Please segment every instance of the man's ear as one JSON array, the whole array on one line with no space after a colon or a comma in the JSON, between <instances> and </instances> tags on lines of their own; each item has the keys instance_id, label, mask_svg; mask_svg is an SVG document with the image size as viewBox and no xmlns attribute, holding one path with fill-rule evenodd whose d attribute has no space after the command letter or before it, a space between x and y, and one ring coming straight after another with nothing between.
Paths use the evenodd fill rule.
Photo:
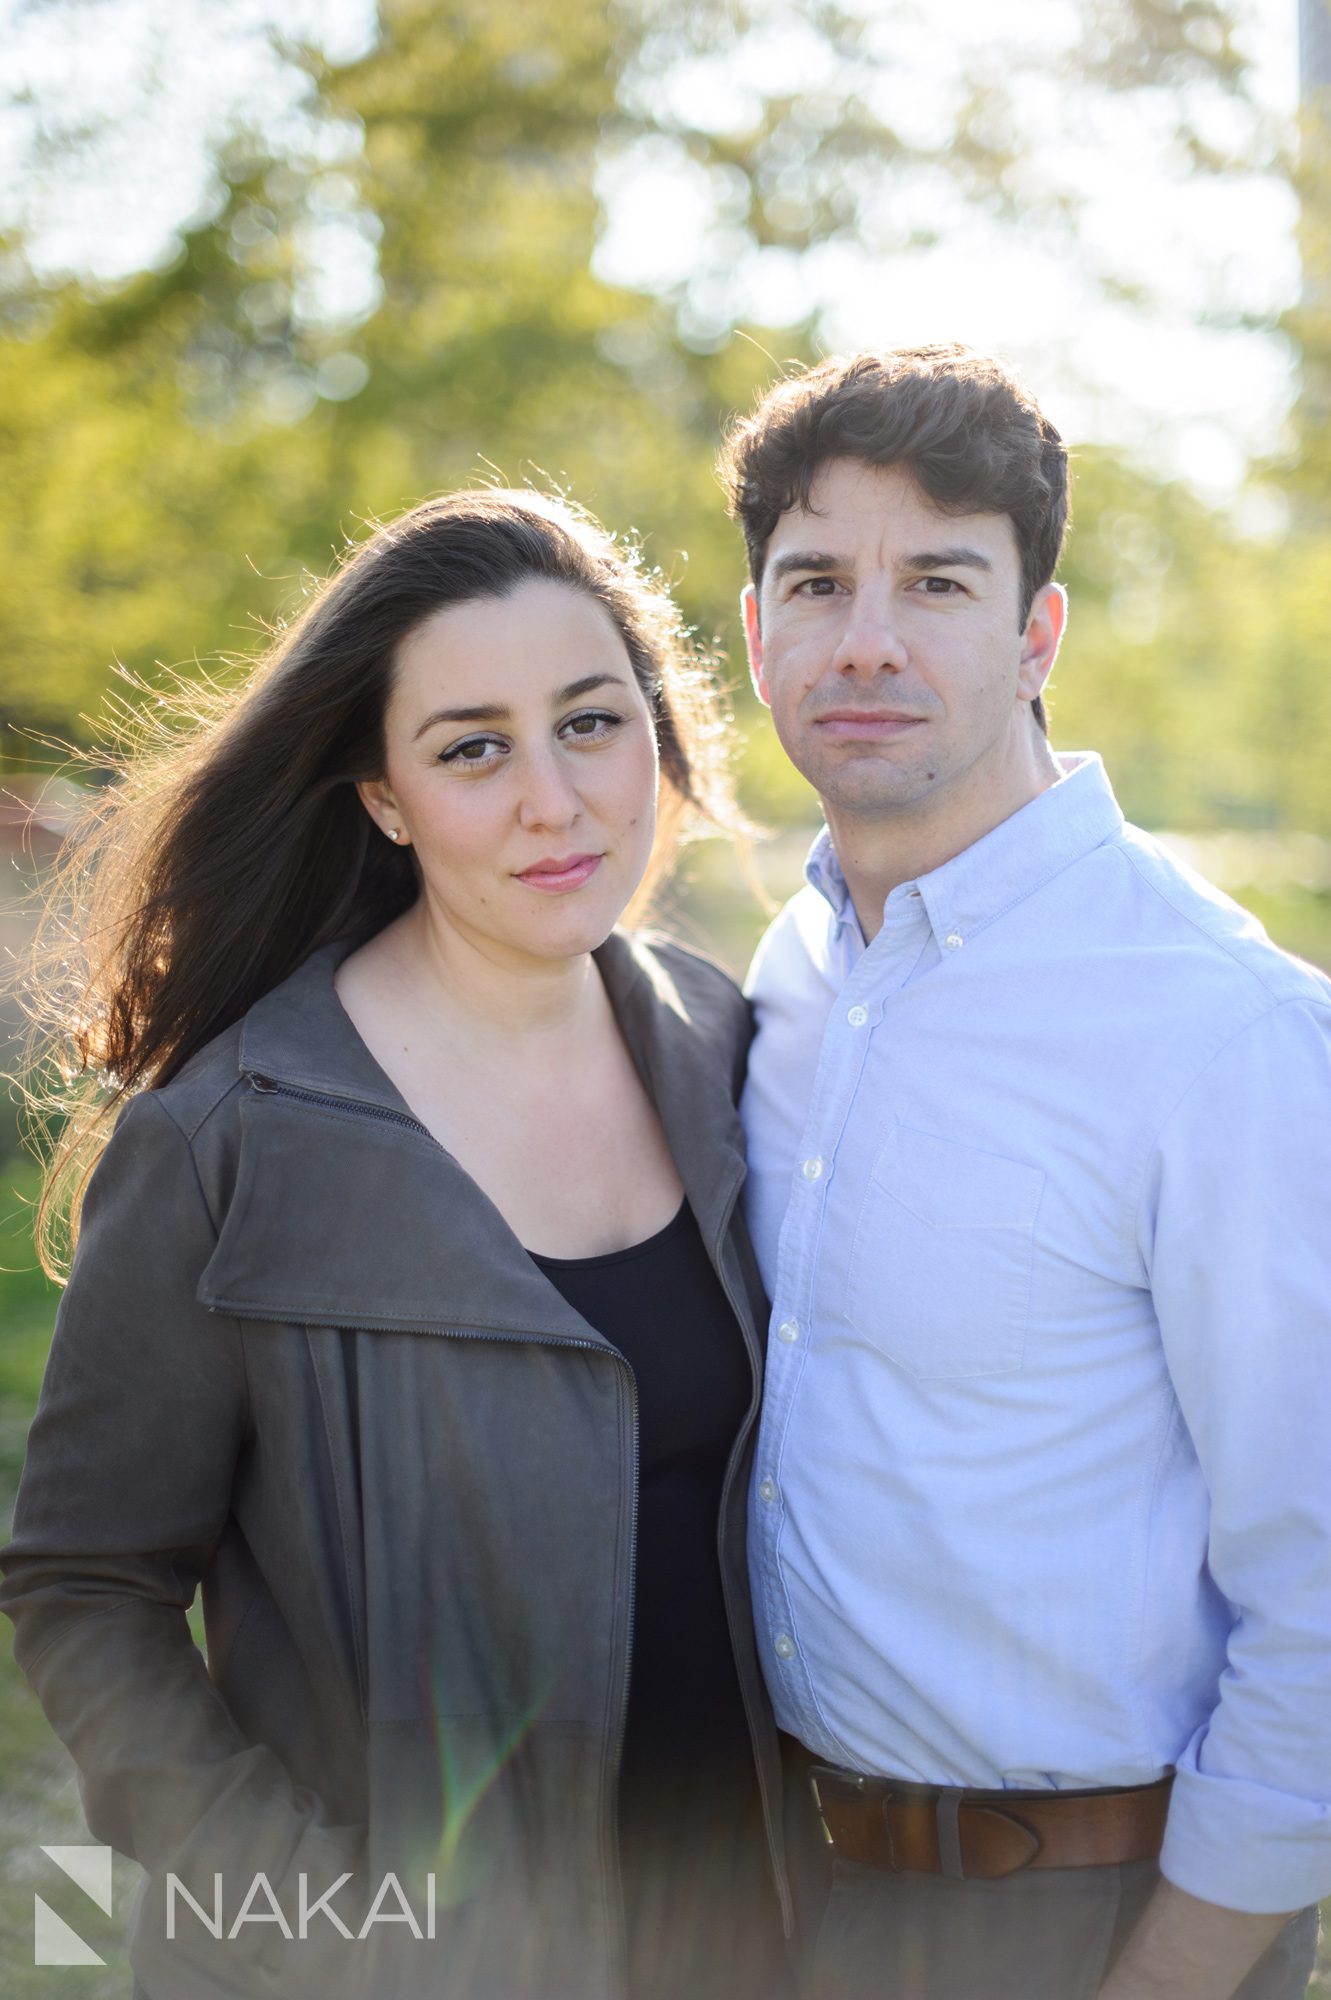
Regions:
<instances>
[{"instance_id":1,"label":"man's ear","mask_svg":"<svg viewBox=\"0 0 1331 2000\"><path fill-rule=\"evenodd\" d=\"M742 592L741 603L749 668L754 689L760 701L770 707L768 692L764 671L763 650L756 589L750 583Z\"/></svg>"},{"instance_id":2,"label":"man's ear","mask_svg":"<svg viewBox=\"0 0 1331 2000\"><path fill-rule=\"evenodd\" d=\"M1050 582L1036 594L1023 634L1018 686L1018 699L1029 702L1040 694L1053 668L1066 623L1067 609L1066 592L1060 584Z\"/></svg>"}]
</instances>

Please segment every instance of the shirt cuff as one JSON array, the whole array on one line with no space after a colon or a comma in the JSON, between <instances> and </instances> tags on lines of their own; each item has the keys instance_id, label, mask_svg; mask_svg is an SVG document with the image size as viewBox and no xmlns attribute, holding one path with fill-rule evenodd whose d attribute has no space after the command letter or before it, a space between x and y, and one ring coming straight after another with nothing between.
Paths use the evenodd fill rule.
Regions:
<instances>
[{"instance_id":1,"label":"shirt cuff","mask_svg":"<svg viewBox=\"0 0 1331 2000\"><path fill-rule=\"evenodd\" d=\"M1292 1913L1331 1895L1331 1807L1245 1779L1208 1773L1197 1768L1199 1739L1195 1737L1179 1759L1160 1860L1161 1873L1176 1887L1205 1901L1250 1914Z\"/></svg>"}]
</instances>

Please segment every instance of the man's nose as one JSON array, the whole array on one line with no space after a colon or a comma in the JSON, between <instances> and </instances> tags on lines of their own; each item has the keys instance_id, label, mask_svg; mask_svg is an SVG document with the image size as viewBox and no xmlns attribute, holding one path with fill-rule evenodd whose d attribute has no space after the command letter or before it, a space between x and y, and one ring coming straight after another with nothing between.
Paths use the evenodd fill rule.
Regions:
<instances>
[{"instance_id":1,"label":"man's nose","mask_svg":"<svg viewBox=\"0 0 1331 2000\"><path fill-rule=\"evenodd\" d=\"M533 753L526 759L518 811L520 823L529 830L566 828L575 821L582 809L582 801L566 762L556 746Z\"/></svg>"},{"instance_id":2,"label":"man's nose","mask_svg":"<svg viewBox=\"0 0 1331 2000\"><path fill-rule=\"evenodd\" d=\"M898 614L898 607L889 584L885 583L859 586L851 597L833 660L836 670L871 681L881 671L900 672L909 664L909 654Z\"/></svg>"}]
</instances>

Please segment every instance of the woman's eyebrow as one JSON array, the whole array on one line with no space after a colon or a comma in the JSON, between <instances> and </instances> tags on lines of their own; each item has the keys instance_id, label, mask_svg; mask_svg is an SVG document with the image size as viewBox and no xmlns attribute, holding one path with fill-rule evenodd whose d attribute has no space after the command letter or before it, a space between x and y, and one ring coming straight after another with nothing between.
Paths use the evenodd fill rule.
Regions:
<instances>
[{"instance_id":1,"label":"woman's eyebrow","mask_svg":"<svg viewBox=\"0 0 1331 2000\"><path fill-rule=\"evenodd\" d=\"M441 723L501 723L510 719L511 709L498 703L434 710L417 728L411 740L416 741L431 727ZM581 678L555 691L551 699L551 707L559 707L605 685L627 686L622 677L607 673L596 673Z\"/></svg>"}]
</instances>

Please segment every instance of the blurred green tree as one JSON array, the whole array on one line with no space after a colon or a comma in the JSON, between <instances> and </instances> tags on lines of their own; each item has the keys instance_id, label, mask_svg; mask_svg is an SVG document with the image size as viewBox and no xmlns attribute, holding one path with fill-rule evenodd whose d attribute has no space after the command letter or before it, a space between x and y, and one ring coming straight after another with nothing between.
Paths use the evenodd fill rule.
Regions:
<instances>
[{"instance_id":1,"label":"blurred green tree","mask_svg":"<svg viewBox=\"0 0 1331 2000\"><path fill-rule=\"evenodd\" d=\"M305 112L279 129L237 130L218 151L212 205L183 230L176 259L112 286L35 273L16 239L0 261L0 532L11 560L0 600L0 715L22 727L87 740L115 658L151 677L153 663L248 652L367 519L479 474L564 484L618 529L637 523L704 636L728 629L742 565L711 471L719 424L784 362L814 351L816 320L730 338L746 302L742 273L840 242L922 242L918 215L895 200L913 172L1010 225L1077 238L1075 193L1034 175L1023 134L1021 65L954 48L929 131L902 112L901 56L938 70L924 17L803 0L791 15L762 0L567 0L557 13L545 0L380 0L378 38L360 59L335 65L312 46L283 45L283 59L306 79ZM1250 695L1277 643L1238 582L1266 563L1188 493L1094 452L1082 458L1070 569L1077 609L1055 707L1056 731L1102 742L1147 818L1316 810L1312 782L1285 782L1293 745L1253 753L1276 730ZM1248 102L1231 9L1220 0L1085 0L1059 93L1069 119L1084 100L1170 94L1176 146L1198 172L1247 171L1259 138L1221 153L1208 138L1207 104ZM706 216L690 270L652 293L598 276L605 175L646 159L691 174ZM757 809L807 814L809 797L758 733L747 759ZM1280 642L1292 688L1321 607L1291 584ZM25 739L7 730L0 758L24 759ZM1310 674L1304 708L1312 732L1321 695Z\"/></svg>"}]
</instances>

